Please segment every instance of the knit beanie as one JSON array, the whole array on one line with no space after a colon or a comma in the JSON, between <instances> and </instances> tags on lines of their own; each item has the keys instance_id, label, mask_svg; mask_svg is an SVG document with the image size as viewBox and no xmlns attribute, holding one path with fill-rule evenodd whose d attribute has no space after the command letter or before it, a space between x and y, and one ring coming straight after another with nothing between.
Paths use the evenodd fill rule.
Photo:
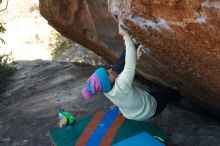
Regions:
<instances>
[{"instance_id":1,"label":"knit beanie","mask_svg":"<svg viewBox=\"0 0 220 146\"><path fill-rule=\"evenodd\" d=\"M102 68L98 68L89 78L86 82L86 84L84 88L83 87L82 95L85 97L83 98L89 99L96 94L100 92L102 92L106 93L110 91L111 89L111 84L109 76L105 69L101 67Z\"/></svg>"}]
</instances>

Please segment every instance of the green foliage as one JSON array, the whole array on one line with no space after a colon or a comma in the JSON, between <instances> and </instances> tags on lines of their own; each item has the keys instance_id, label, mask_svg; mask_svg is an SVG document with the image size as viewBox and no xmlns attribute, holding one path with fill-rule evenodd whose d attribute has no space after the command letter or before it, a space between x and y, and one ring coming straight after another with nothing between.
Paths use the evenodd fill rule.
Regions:
<instances>
[{"instance_id":1,"label":"green foliage","mask_svg":"<svg viewBox=\"0 0 220 146\"><path fill-rule=\"evenodd\" d=\"M15 64L15 62L13 60L11 56L13 54L9 53L11 54L6 54L0 55L0 78L1 84L3 84L3 80L4 81L16 71ZM4 33L6 30L3 25L3 23L0 23L0 34ZM4 44L5 42L0 36L0 42L1 40L0 44Z\"/></svg>"},{"instance_id":2,"label":"green foliage","mask_svg":"<svg viewBox=\"0 0 220 146\"><path fill-rule=\"evenodd\" d=\"M16 70L15 65L14 67L15 63L11 57L11 54L2 54L4 55L0 55L0 79L1 81L6 79L13 74Z\"/></svg>"},{"instance_id":3,"label":"green foliage","mask_svg":"<svg viewBox=\"0 0 220 146\"><path fill-rule=\"evenodd\" d=\"M0 23L0 34L4 33L6 30L1 22ZM0 43L5 44L5 43L4 39L0 37Z\"/></svg>"},{"instance_id":4,"label":"green foliage","mask_svg":"<svg viewBox=\"0 0 220 146\"><path fill-rule=\"evenodd\" d=\"M84 63L92 65L106 65L107 63L98 56L88 49L87 49L82 46L71 40L66 38L60 34L56 32L53 32L55 33L51 35L54 37L50 38L50 44L49 44L51 51L52 60L57 61L62 61L73 62Z\"/></svg>"},{"instance_id":5,"label":"green foliage","mask_svg":"<svg viewBox=\"0 0 220 146\"><path fill-rule=\"evenodd\" d=\"M0 22L0 32L3 33L7 30L4 28L3 23Z\"/></svg>"},{"instance_id":6,"label":"green foliage","mask_svg":"<svg viewBox=\"0 0 220 146\"><path fill-rule=\"evenodd\" d=\"M54 38L51 38L50 42L52 42L49 45L51 49L52 47L52 53L51 53L53 61L54 60L59 60L59 57L64 53L62 52L66 52L70 49L68 48L71 48L75 46L75 43L68 39L64 37L61 34L57 33L52 34L54 35Z\"/></svg>"}]
</instances>

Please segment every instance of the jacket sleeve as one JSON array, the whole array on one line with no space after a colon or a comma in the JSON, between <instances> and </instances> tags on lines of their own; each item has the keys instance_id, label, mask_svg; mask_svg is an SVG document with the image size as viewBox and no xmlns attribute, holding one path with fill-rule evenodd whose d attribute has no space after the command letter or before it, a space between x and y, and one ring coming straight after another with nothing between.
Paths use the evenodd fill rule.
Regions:
<instances>
[{"instance_id":1,"label":"jacket sleeve","mask_svg":"<svg viewBox=\"0 0 220 146\"><path fill-rule=\"evenodd\" d=\"M136 66L137 61L137 57L136 53L137 53L134 45L130 37L128 36L124 36L125 45L126 47L125 64L124 69L119 76L119 83L120 87L124 89L124 88L128 88L131 87L134 79Z\"/></svg>"}]
</instances>

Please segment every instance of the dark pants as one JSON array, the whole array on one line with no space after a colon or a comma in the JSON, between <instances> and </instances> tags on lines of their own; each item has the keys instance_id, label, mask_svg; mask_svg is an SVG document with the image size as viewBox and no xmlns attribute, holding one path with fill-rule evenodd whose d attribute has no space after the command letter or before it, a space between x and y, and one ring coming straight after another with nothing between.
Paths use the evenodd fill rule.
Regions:
<instances>
[{"instance_id":1,"label":"dark pants","mask_svg":"<svg viewBox=\"0 0 220 146\"><path fill-rule=\"evenodd\" d=\"M173 90L173 89L169 87L167 87L163 88L163 89L152 92L149 93L155 98L157 103L157 107L156 112L154 116L155 116L161 113L169 102L175 101L181 98L181 94L176 90ZM123 71L125 63L125 50L124 50L117 61L116 62L112 67L112 70L119 74ZM135 45L136 49L138 48L139 44L137 44Z\"/></svg>"},{"instance_id":2,"label":"dark pants","mask_svg":"<svg viewBox=\"0 0 220 146\"><path fill-rule=\"evenodd\" d=\"M119 74L123 71L125 64L125 50L124 50L117 61L115 62L117 63L114 63L111 69L113 69L111 70Z\"/></svg>"},{"instance_id":3,"label":"dark pants","mask_svg":"<svg viewBox=\"0 0 220 146\"><path fill-rule=\"evenodd\" d=\"M182 97L179 91L173 89L169 87L165 87L165 88L152 92L148 93L150 94L154 97L157 103L157 107L156 112L154 116L158 115L159 114L165 109L166 105L170 102L174 102L179 101Z\"/></svg>"}]
</instances>

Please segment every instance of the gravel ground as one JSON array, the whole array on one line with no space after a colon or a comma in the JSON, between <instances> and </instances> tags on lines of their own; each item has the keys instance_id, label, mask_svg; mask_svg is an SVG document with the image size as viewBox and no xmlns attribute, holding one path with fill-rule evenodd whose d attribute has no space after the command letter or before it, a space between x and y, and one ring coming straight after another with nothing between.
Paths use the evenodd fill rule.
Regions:
<instances>
[{"instance_id":1,"label":"gravel ground","mask_svg":"<svg viewBox=\"0 0 220 146\"><path fill-rule=\"evenodd\" d=\"M88 76L94 71L95 67L81 64L69 63L63 63L37 60L35 61L22 61L18 62L18 72L10 80L10 85L7 87L5 92L0 95L0 146L47 146L52 145L49 139L49 131L57 126L58 118L57 112L59 108L63 108L80 118L94 113L99 111L106 110L112 105L102 94L89 101L84 100L81 94L81 90ZM216 120L206 114L200 109L185 99L183 101L177 104L171 104L166 108L162 114L148 121L168 134L173 145L182 146L220 146L220 123ZM151 84L147 85L140 85L147 90L154 88Z\"/></svg>"}]
</instances>

